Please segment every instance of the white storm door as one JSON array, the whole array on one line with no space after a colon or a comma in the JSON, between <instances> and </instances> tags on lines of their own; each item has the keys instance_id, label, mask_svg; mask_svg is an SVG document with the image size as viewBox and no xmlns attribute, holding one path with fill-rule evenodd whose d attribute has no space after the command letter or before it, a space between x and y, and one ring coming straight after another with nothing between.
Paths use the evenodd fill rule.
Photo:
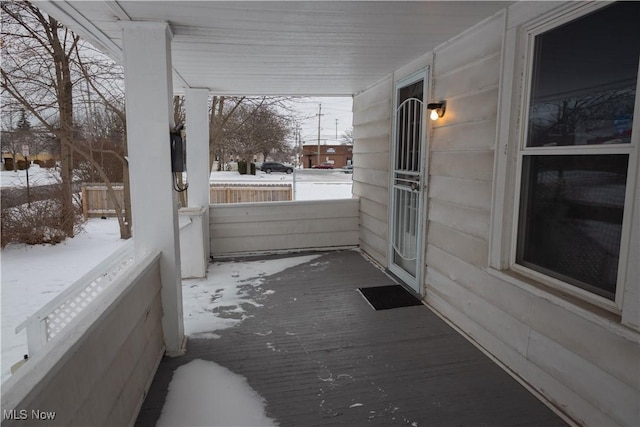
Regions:
<instances>
[{"instance_id":1,"label":"white storm door","mask_svg":"<svg viewBox=\"0 0 640 427\"><path fill-rule=\"evenodd\" d=\"M423 181L424 117L423 94L424 96L424 72L420 78L396 87L396 104L394 126L394 135L391 191L390 256L389 270L416 292L420 294L420 277L422 273L422 242L424 205L423 201L424 185Z\"/></svg>"}]
</instances>

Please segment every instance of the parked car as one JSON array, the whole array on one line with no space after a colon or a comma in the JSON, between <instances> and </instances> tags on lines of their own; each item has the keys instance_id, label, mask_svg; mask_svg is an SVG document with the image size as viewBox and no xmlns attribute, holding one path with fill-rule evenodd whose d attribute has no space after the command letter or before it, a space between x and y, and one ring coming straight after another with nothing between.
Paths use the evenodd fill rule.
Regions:
<instances>
[{"instance_id":1,"label":"parked car","mask_svg":"<svg viewBox=\"0 0 640 427\"><path fill-rule=\"evenodd\" d=\"M344 173L348 174L352 174L353 172L353 165L351 164L346 166L343 169Z\"/></svg>"},{"instance_id":2,"label":"parked car","mask_svg":"<svg viewBox=\"0 0 640 427\"><path fill-rule=\"evenodd\" d=\"M324 162L326 163L321 163L317 165L313 165L312 168L317 169L334 169L334 164L332 163Z\"/></svg>"},{"instance_id":3,"label":"parked car","mask_svg":"<svg viewBox=\"0 0 640 427\"><path fill-rule=\"evenodd\" d=\"M276 162L265 162L261 164L260 170L268 174L272 172L284 172L288 174L293 173L293 167L291 166Z\"/></svg>"}]
</instances>

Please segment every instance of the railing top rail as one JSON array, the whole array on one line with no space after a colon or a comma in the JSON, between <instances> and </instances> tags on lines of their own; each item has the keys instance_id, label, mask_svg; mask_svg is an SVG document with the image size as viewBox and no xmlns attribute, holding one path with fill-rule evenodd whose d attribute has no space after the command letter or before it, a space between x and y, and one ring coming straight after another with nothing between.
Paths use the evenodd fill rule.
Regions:
<instances>
[{"instance_id":1,"label":"railing top rail","mask_svg":"<svg viewBox=\"0 0 640 427\"><path fill-rule=\"evenodd\" d=\"M357 197L351 197L353 198L329 199L307 200L275 201L257 202L222 203L210 203L210 213L212 210L231 209L236 209L244 207L253 206L263 208L270 206L275 206L288 205L292 206L297 205L314 205L349 204L358 205L361 200Z\"/></svg>"},{"instance_id":2,"label":"railing top rail","mask_svg":"<svg viewBox=\"0 0 640 427\"><path fill-rule=\"evenodd\" d=\"M270 187L284 187L286 188L291 187L292 183L266 183L258 182L249 181L241 183L226 183L222 182L210 183L210 187L215 188L222 187L220 188L227 187Z\"/></svg>"},{"instance_id":3,"label":"railing top rail","mask_svg":"<svg viewBox=\"0 0 640 427\"><path fill-rule=\"evenodd\" d=\"M26 319L16 327L15 332L17 333L21 330L27 327L29 323L35 320L46 318L62 304L84 289L90 283L110 270L128 256L132 256L134 249L133 240L131 239L124 243L122 247L115 251L96 266L86 273L48 303Z\"/></svg>"}]
</instances>

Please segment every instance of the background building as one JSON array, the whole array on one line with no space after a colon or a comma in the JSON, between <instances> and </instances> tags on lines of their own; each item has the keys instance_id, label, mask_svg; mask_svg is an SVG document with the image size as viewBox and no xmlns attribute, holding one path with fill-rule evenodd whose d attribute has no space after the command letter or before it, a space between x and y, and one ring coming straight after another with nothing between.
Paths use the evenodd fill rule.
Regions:
<instances>
[{"instance_id":1,"label":"background building","mask_svg":"<svg viewBox=\"0 0 640 427\"><path fill-rule=\"evenodd\" d=\"M342 168L352 163L353 150L353 146L349 145L326 145L308 144L303 146L302 159L304 169L305 168L310 168L320 163L332 163L335 168ZM319 160L318 159L318 147L320 147Z\"/></svg>"}]
</instances>

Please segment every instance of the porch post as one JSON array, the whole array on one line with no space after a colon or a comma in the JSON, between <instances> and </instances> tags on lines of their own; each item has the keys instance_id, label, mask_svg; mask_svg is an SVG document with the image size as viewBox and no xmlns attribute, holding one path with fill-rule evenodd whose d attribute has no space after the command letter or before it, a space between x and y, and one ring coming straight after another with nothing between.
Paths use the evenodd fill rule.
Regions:
<instances>
[{"instance_id":1,"label":"porch post","mask_svg":"<svg viewBox=\"0 0 640 427\"><path fill-rule=\"evenodd\" d=\"M163 310L162 324L167 355L184 354L185 347L182 305L177 198L172 186L169 131L172 124L172 104L171 31L167 22L121 22L123 30L128 151L130 170L133 236L136 258L154 250L161 250L160 269L162 286L161 295Z\"/></svg>"},{"instance_id":2,"label":"porch post","mask_svg":"<svg viewBox=\"0 0 640 427\"><path fill-rule=\"evenodd\" d=\"M190 88L185 91L186 106L187 158L187 168L189 181L188 196L188 207L203 207L203 254L206 264L210 256L209 229L209 215L210 193L209 179L210 175L209 156L209 129L208 106L208 89Z\"/></svg>"},{"instance_id":3,"label":"porch post","mask_svg":"<svg viewBox=\"0 0 640 427\"><path fill-rule=\"evenodd\" d=\"M196 89L190 88L185 90L186 110L187 154L187 168L189 180L188 197L188 205L192 207L209 205L209 131L208 108L208 89Z\"/></svg>"}]
</instances>

